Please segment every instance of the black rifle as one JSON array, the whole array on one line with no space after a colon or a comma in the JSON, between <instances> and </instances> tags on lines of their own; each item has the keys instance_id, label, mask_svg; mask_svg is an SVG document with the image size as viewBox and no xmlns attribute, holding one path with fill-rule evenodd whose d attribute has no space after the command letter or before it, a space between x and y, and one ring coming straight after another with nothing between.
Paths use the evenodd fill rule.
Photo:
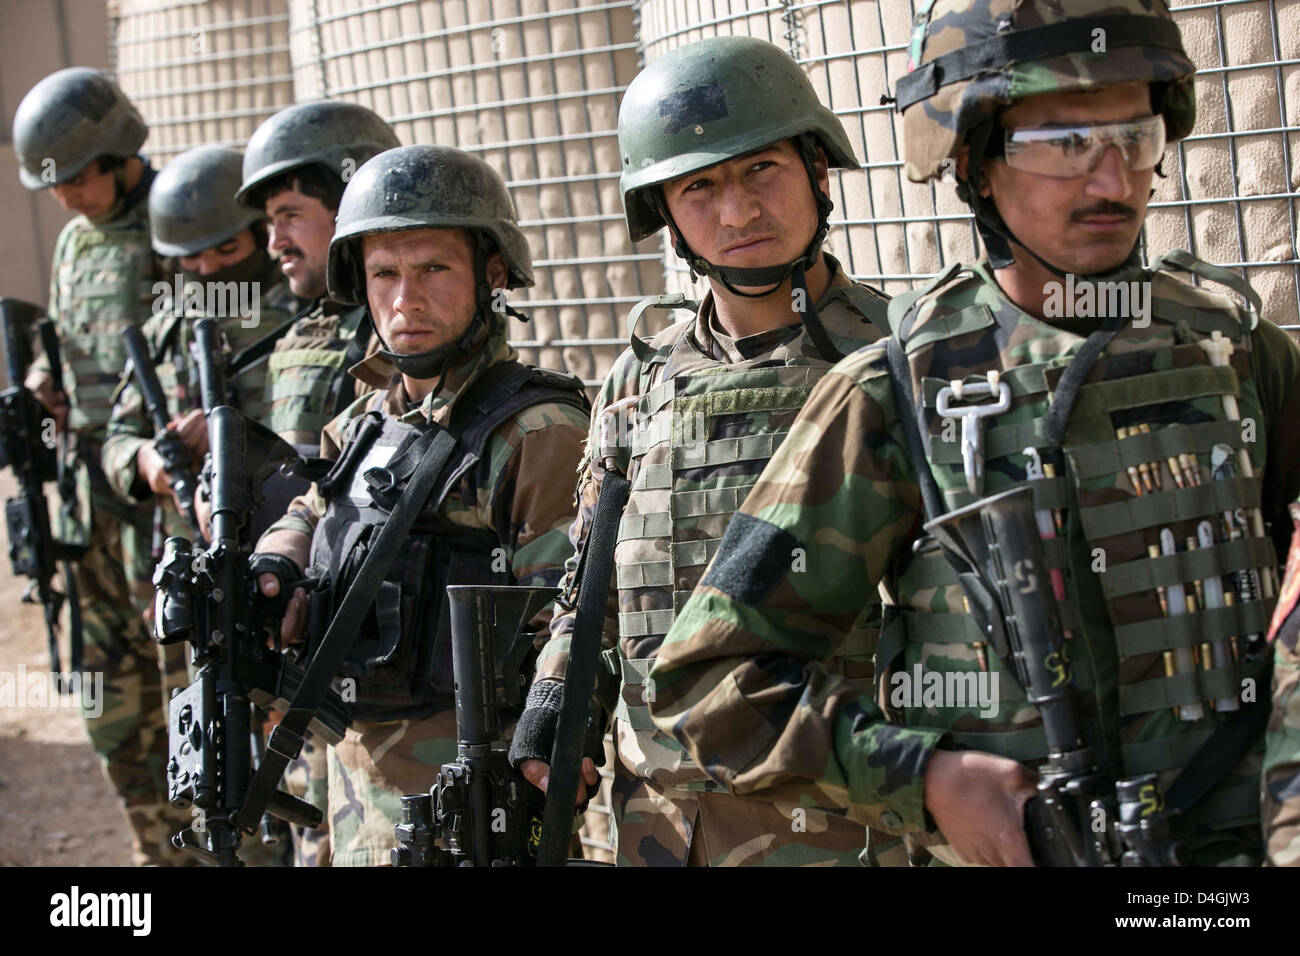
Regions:
<instances>
[{"instance_id":1,"label":"black rifle","mask_svg":"<svg viewBox=\"0 0 1300 956\"><path fill-rule=\"evenodd\" d=\"M83 556L86 550L54 540L42 483L55 480L66 506L75 499L55 432L53 419L22 382L32 360L30 332L42 310L37 306L11 298L0 298L0 322L2 326L9 385L0 395L0 467L11 467L18 485L18 495L5 501L9 554L14 575L31 579L21 601L43 605L51 669L64 692L73 690L71 681L63 681L58 636L60 610L65 597L69 601L70 645L69 674L80 671L82 664L82 634L80 608L71 562ZM52 321L43 318L39 323L40 335L50 366L54 392L64 393L59 343ZM58 592L51 583L61 561L66 593Z\"/></svg>"},{"instance_id":2,"label":"black rifle","mask_svg":"<svg viewBox=\"0 0 1300 956\"><path fill-rule=\"evenodd\" d=\"M536 862L542 827L540 793L508 764L508 742L502 734L502 718L519 714L528 678L524 666L533 642L524 625L559 594L556 587L476 586L448 586L458 738L457 759L442 766L430 793L402 796L403 822L394 829L398 846L392 850L393 866L533 866ZM572 820L572 794L566 819Z\"/></svg>"},{"instance_id":3,"label":"black rifle","mask_svg":"<svg viewBox=\"0 0 1300 956\"><path fill-rule=\"evenodd\" d=\"M250 521L260 499L262 482L279 466L298 460L295 451L274 433L224 403L207 410L211 462L212 544L196 554L186 538L169 537L156 572L155 638L165 645L188 639L197 672L193 684L173 695L168 711L170 750L167 772L170 803L179 808L196 807L196 824L173 837L173 844L220 865L241 865L236 854L243 837L254 832L266 813L293 824L316 827L322 823L321 810L285 792L272 789L262 801L247 799L261 743L260 728L250 720L250 704L269 710L287 710L304 670L266 642L268 635L279 635L279 619L266 611L248 567ZM340 742L349 721L348 708L337 694L328 694L310 728L326 743ZM200 372L209 383L220 383L219 352L199 352ZM221 396L219 387L207 394Z\"/></svg>"},{"instance_id":4,"label":"black rifle","mask_svg":"<svg viewBox=\"0 0 1300 956\"><path fill-rule=\"evenodd\" d=\"M139 327L131 326L122 333L130 365L129 369L141 394L145 412L155 430L153 445L163 462L167 478L181 512L189 523L196 542L207 545L194 510L194 501L197 483L194 473L189 464L189 454L176 431L167 427L169 420L165 394L157 375L153 359ZM153 550L156 561L160 556L158 546L162 528L161 505L155 502L154 537Z\"/></svg>"},{"instance_id":5,"label":"black rifle","mask_svg":"<svg viewBox=\"0 0 1300 956\"><path fill-rule=\"evenodd\" d=\"M1047 866L1173 866L1187 863L1186 847L1172 837L1169 816L1155 773L1118 781L1101 765L1083 736L1071 687L1072 678L1062 626L1034 514L1032 487L1026 485L982 499L924 526L947 552L979 623L987 627L998 655L1009 661L1030 702L1040 711L1049 754L1039 771L1037 794L1026 804L1026 831L1036 864Z\"/></svg>"}]
</instances>

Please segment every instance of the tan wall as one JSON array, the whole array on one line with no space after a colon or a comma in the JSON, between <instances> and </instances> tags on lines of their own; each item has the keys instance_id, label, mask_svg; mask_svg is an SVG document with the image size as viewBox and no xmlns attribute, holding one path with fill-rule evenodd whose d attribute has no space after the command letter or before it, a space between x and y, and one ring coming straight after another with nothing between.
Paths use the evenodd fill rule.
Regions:
<instances>
[{"instance_id":1,"label":"tan wall","mask_svg":"<svg viewBox=\"0 0 1300 956\"><path fill-rule=\"evenodd\" d=\"M1202 72L1196 80L1200 114L1192 139L1169 152L1148 220L1145 238L1155 253L1180 247L1222 264L1252 263L1247 275L1266 299L1265 315L1283 324L1297 322L1296 190L1300 175L1297 150L1300 122L1300 67L1270 65L1300 55L1300 1L1260 0L1249 3L1211 4L1175 14L1190 53ZM641 7L641 36L647 63L676 46L708 35L742 33L769 39L796 54L825 102L841 115L865 171L834 176L831 248L855 275L899 292L953 260L970 258L975 242L964 205L955 198L951 182L920 185L905 181L898 162L902 122L878 101L904 69L904 50L914 10L911 0L829 0L782 5L753 0L647 0ZM1226 44L1226 63L1218 55L1221 34ZM680 270L670 254L667 267Z\"/></svg>"},{"instance_id":2,"label":"tan wall","mask_svg":"<svg viewBox=\"0 0 1300 956\"><path fill-rule=\"evenodd\" d=\"M535 257L536 288L513 295L511 303L533 317L528 327L512 321L512 337L528 361L568 369L590 381L601 377L619 348L614 345L590 346L590 340L624 340L623 319L631 303L659 283L662 265L654 241L635 249L628 240L617 185L620 167L615 131L620 93L638 69L632 3L561 0L459 0L455 2L397 2L375 9L360 0L291 0L291 42L298 99L337 98L368 105L393 123L402 142L450 144L477 153L504 176ZM528 341L558 344L543 348L523 346Z\"/></svg>"},{"instance_id":3,"label":"tan wall","mask_svg":"<svg viewBox=\"0 0 1300 956\"><path fill-rule=\"evenodd\" d=\"M55 241L62 226L71 218L47 191L28 192L18 180L18 165L12 143L12 122L19 103L34 84L50 73L69 66L107 67L108 61L105 39L106 19L104 0L57 0L35 3L24 0L0 0L0 102L3 106L3 126L0 130L0 207L3 211L4 228L0 232L0 294L30 300L43 305L47 304L51 262Z\"/></svg>"},{"instance_id":4,"label":"tan wall","mask_svg":"<svg viewBox=\"0 0 1300 956\"><path fill-rule=\"evenodd\" d=\"M217 144L242 149L251 133L271 114L294 102L288 47L288 13L286 0L204 0L196 3L173 0L116 0L109 26L118 82L148 121L151 132L143 150L159 168L177 154L198 145Z\"/></svg>"}]
</instances>

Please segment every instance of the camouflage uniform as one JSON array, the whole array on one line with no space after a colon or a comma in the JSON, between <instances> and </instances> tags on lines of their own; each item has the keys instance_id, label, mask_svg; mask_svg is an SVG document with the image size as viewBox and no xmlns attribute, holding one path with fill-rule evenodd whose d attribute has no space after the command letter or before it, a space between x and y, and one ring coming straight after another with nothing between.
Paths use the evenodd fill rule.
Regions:
<instances>
[{"instance_id":1,"label":"camouflage uniform","mask_svg":"<svg viewBox=\"0 0 1300 956\"><path fill-rule=\"evenodd\" d=\"M1265 740L1262 819L1268 864L1275 866L1300 866L1300 698L1296 692L1300 682L1300 650L1297 646L1297 636L1300 631L1300 615L1295 611L1300 597L1300 504L1292 504L1290 508L1294 531L1286 566L1286 575L1280 591L1269 637L1274 643L1274 670L1272 682L1273 709Z\"/></svg>"},{"instance_id":2,"label":"camouflage uniform","mask_svg":"<svg viewBox=\"0 0 1300 956\"><path fill-rule=\"evenodd\" d=\"M630 424L632 439L619 445L619 462L633 485L621 525L604 631L607 658L622 676L615 723L616 759L613 793L619 865L686 865L689 859L709 865L778 865L856 862L867 841L864 829L812 806L733 798L717 791L700 768L669 735L653 731L645 704L655 697L643 679L678 608L700 578L736 506L781 441L812 387L830 367L813 345L804 326L797 323L734 340L719 329L709 295L693 319L672 325L650 341L654 356L647 362L628 350L615 363L598 396L596 408L639 396ZM815 308L835 344L846 351L876 339L886 298L866 287L852 284L831 258L834 278ZM569 533L576 548L584 546L604 476L597 414L579 481L579 514ZM837 662L842 674L869 682L880 607L870 602ZM563 679L575 614L569 611L553 618L551 638L538 661L538 679ZM659 556L672 553L671 575L660 581L655 572L671 568ZM566 587L578 562L573 558Z\"/></svg>"},{"instance_id":3,"label":"camouflage uniform","mask_svg":"<svg viewBox=\"0 0 1300 956\"><path fill-rule=\"evenodd\" d=\"M573 518L572 494L553 476L568 472L580 456L587 418L568 406L542 404L526 409L493 433L484 456L488 468L471 471L444 502L441 514L458 526L497 533L512 577L520 584L555 586L571 549L564 532ZM343 742L329 749L329 824L333 866L386 866L403 794L427 791L441 764L454 759L456 751L455 714L449 706L423 718L392 721L354 721ZM321 455L336 460L358 421L372 408L409 423L429 421L445 426L458 397L490 366L515 358L503 328L496 329L481 350L451 368L442 389L409 409L401 379L381 356L373 356L352 370L358 380L384 393L360 398L326 427L321 439ZM326 500L314 489L294 501L287 515L263 536L256 550L284 555L306 568L312 534L326 510Z\"/></svg>"},{"instance_id":4,"label":"camouflage uniform","mask_svg":"<svg viewBox=\"0 0 1300 956\"><path fill-rule=\"evenodd\" d=\"M771 43L748 37L716 37L681 46L647 67L631 82L620 107L619 139L624 168L620 184L630 237L638 242L667 227L675 252L711 285L693 320L671 326L646 343L635 336L636 325L652 298L633 308L631 349L616 361L599 394L579 483L579 515L569 534L578 549L586 549L608 462L625 474L631 486L618 528L602 635L611 686L599 692L605 709L614 711L615 765L611 799L619 865L856 865L867 844L867 831L817 807L735 799L721 792L671 737L654 730L646 705L655 695L646 677L663 637L715 551L728 523L814 385L839 356L880 336L887 296L852 283L822 248L833 204L822 188L818 168L859 168L842 124L821 102L794 58ZM781 189L808 189L808 239L796 257L784 246L774 262L744 268L708 261L678 227L664 195L670 183L696 176L708 183L710 169L770 147L775 155L796 156L807 178L801 187L782 179ZM545 683L563 680L576 613L557 614L510 757L517 766L527 759L550 758L555 694ZM734 339L716 316L714 294L726 289L729 303L789 297L791 313L775 327ZM849 678L870 681L879 607L866 611L836 664ZM806 280L811 269L822 269L826 288L814 304ZM570 562L565 590L575 586L577 556ZM758 221L757 198L746 207Z\"/></svg>"},{"instance_id":5,"label":"camouflage uniform","mask_svg":"<svg viewBox=\"0 0 1300 956\"><path fill-rule=\"evenodd\" d=\"M907 452L882 347L869 347L843 360L818 386L724 538L719 554L664 642L652 674L658 692L650 708L656 727L675 735L728 791L844 808L854 820L941 841L924 809L923 777L934 748L977 749L1031 762L1045 755L1040 716L962 608L962 595L945 561L933 555L913 555L910 546L923 518L916 466ZM1275 520L1295 493L1300 471L1264 472L1279 446L1274 434L1297 392L1300 354L1286 335L1220 295L1196 288L1167 272L1143 270L1129 277L1151 283L1153 316L1145 328L1126 323L1107 346L1079 393L1064 441L1060 477L1036 482L1039 505L1064 511L1064 544L1048 550L1048 564L1065 572L1064 621L1089 740L1117 775L1158 772L1163 787L1224 717L1206 707L1201 720L1179 721L1170 709L1234 694L1260 667L1248 659L1170 679L1161 664L1177 627L1164 618L1154 585L1275 564L1273 543L1249 537L1217 546L1202 572L1147 559L1161 524L1194 536L1201 515L1217 516L1235 491ZM987 495L1025 481L1028 445L1056 459L1042 423L1056 379L1099 319L1037 320L1012 305L983 264L945 274L917 298L905 350L937 481L949 509L969 503L958 445L934 407L939 385L999 369L1012 394L1010 411L984 420ZM886 598L886 617L877 658L882 694L895 673L977 674L987 668L1001 677L995 716L982 716L979 707L882 707L826 665L878 581ZM1257 786L1262 747L1256 746L1187 817L1197 863L1258 861ZM1248 450L1257 477L1182 488L1166 476L1159 491L1134 494L1127 465L1161 461L1160 449L1190 450L1208 477L1212 445ZM1197 642L1261 631L1272 602L1240 602L1230 620L1195 619ZM1234 342L1230 366L1213 367L1201 345L1214 332ZM1242 418L1259 424L1252 442L1239 422L1224 421L1222 394L1237 394ZM1115 425L1149 422L1154 435L1116 441ZM793 549L807 552L806 569L790 568ZM935 856L956 863L948 847L936 846ZM1098 547L1106 569L1094 574Z\"/></svg>"},{"instance_id":6,"label":"camouflage uniform","mask_svg":"<svg viewBox=\"0 0 1300 956\"><path fill-rule=\"evenodd\" d=\"M370 336L369 321L364 307L347 308L319 299L315 305L303 314L277 342L267 364L267 414L264 423L306 456L317 454L323 428L356 398L371 390L371 386L348 375L348 366L360 360L376 344ZM359 331L365 336L369 349L354 347ZM354 362L348 362L350 348L355 356Z\"/></svg>"}]
</instances>

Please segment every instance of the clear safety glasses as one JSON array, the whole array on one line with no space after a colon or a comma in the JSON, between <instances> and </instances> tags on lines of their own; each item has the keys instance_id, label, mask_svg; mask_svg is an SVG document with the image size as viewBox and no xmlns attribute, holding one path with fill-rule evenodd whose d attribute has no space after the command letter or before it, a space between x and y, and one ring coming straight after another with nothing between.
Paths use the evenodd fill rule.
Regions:
<instances>
[{"instance_id":1,"label":"clear safety glasses","mask_svg":"<svg viewBox=\"0 0 1300 956\"><path fill-rule=\"evenodd\" d=\"M1023 128L1005 131L1004 157L1007 164L1016 169L1056 178L1073 178L1088 174L1097 168L1108 146L1116 146L1130 169L1137 171L1153 168L1161 158L1167 141L1163 116L1154 115L1124 122L1094 125Z\"/></svg>"}]
</instances>

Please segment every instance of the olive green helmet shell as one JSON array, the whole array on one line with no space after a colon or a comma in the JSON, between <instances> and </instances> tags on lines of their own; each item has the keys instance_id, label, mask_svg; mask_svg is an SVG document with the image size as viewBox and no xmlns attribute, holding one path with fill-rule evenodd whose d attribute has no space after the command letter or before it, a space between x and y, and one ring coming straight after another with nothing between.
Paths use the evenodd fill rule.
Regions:
<instances>
[{"instance_id":1,"label":"olive green helmet shell","mask_svg":"<svg viewBox=\"0 0 1300 956\"><path fill-rule=\"evenodd\" d=\"M1154 20L1173 21L1163 0L1014 0L933 0L928 8L918 3L918 16L909 47L909 74L897 87L901 99L906 81L943 75L933 62L958 50L998 41L1010 33L1085 19L1128 15L1149 18L1125 29L1112 28L1098 37L1092 30L1082 30L1074 51L1002 63L969 79L942 82L932 94L911 104L899 103L903 113L905 171L909 179L918 183L941 174L945 160L956 156L971 129L1014 101L1039 94L1088 91L1131 82L1167 83L1161 104L1170 143L1189 135L1195 121L1194 67L1178 38L1169 43L1155 41Z\"/></svg>"},{"instance_id":2,"label":"olive green helmet shell","mask_svg":"<svg viewBox=\"0 0 1300 956\"><path fill-rule=\"evenodd\" d=\"M235 197L239 203L262 210L259 186L295 168L315 164L346 180L364 163L377 154L401 145L392 128L375 112L363 106L346 102L320 101L291 106L276 113L255 130L245 150L243 161L243 181Z\"/></svg>"},{"instance_id":3,"label":"olive green helmet shell","mask_svg":"<svg viewBox=\"0 0 1300 956\"><path fill-rule=\"evenodd\" d=\"M242 180L242 156L232 149L216 146L200 146L178 155L158 174L150 191L148 205L153 248L161 256L191 256L224 242L263 217L260 212L243 207L233 198Z\"/></svg>"},{"instance_id":4,"label":"olive green helmet shell","mask_svg":"<svg viewBox=\"0 0 1300 956\"><path fill-rule=\"evenodd\" d=\"M147 137L148 127L137 109L114 82L101 71L82 67L59 70L39 81L20 102L14 117L13 138L21 182L29 190L41 190L74 177L92 161L105 155L123 158L136 155Z\"/></svg>"},{"instance_id":5,"label":"olive green helmet shell","mask_svg":"<svg viewBox=\"0 0 1300 956\"><path fill-rule=\"evenodd\" d=\"M330 298L343 303L365 304L366 298L361 246L364 235L430 228L457 228L489 234L505 259L509 271L507 289L533 286L532 263L527 241L518 226L514 208L503 179L482 159L459 149L441 146L415 145L388 150L370 159L352 176L343 195L337 215L335 233L329 249L327 280Z\"/></svg>"},{"instance_id":6,"label":"olive green helmet shell","mask_svg":"<svg viewBox=\"0 0 1300 956\"><path fill-rule=\"evenodd\" d=\"M816 135L832 167L855 169L859 166L840 119L821 103L810 81L792 57L773 44L753 37L727 36L701 40L676 48L643 70L627 87L619 112L618 131L623 170L620 185L629 232L634 242L652 235L666 224L647 193L647 189L804 133Z\"/></svg>"}]
</instances>

